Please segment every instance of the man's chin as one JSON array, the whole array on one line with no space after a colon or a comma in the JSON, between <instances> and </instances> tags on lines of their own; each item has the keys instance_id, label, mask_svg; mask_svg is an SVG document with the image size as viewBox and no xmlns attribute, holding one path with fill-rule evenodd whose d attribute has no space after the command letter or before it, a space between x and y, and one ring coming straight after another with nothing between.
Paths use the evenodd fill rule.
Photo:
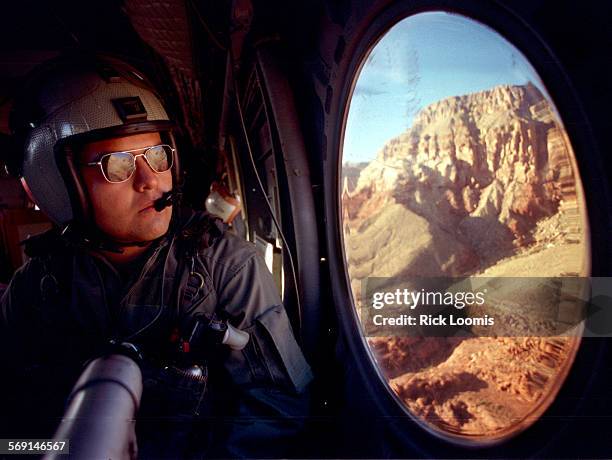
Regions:
<instances>
[{"instance_id":1,"label":"man's chin","mask_svg":"<svg viewBox=\"0 0 612 460\"><path fill-rule=\"evenodd\" d=\"M152 242L162 237L167 233L168 229L168 227L164 228L166 229L162 229L155 231L150 231L141 233L137 235L140 239L136 241L151 242Z\"/></svg>"},{"instance_id":2,"label":"man's chin","mask_svg":"<svg viewBox=\"0 0 612 460\"><path fill-rule=\"evenodd\" d=\"M137 222L131 229L132 236L139 236L142 241L153 241L163 236L168 232L170 221L170 213L166 214L165 210L160 213L156 213L144 222Z\"/></svg>"},{"instance_id":3,"label":"man's chin","mask_svg":"<svg viewBox=\"0 0 612 460\"><path fill-rule=\"evenodd\" d=\"M150 226L142 230L138 231L138 229L133 229L129 234L123 235L115 240L121 244L138 243L150 243L162 237L167 233L169 226L165 225L166 226Z\"/></svg>"}]
</instances>

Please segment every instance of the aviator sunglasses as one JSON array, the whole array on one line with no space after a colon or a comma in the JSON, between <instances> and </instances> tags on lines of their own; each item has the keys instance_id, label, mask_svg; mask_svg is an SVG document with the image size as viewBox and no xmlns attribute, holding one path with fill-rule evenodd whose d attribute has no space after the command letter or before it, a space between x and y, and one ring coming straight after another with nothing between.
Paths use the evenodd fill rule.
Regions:
<instances>
[{"instance_id":1,"label":"aviator sunglasses","mask_svg":"<svg viewBox=\"0 0 612 460\"><path fill-rule=\"evenodd\" d=\"M146 162L153 171L157 173L162 173L170 170L173 164L174 149L167 144L158 145L131 150L117 152L107 153L101 156L99 160L95 162L84 163L85 166L99 166L105 179L111 183L121 183L130 179L136 170L136 158L143 156ZM136 152L144 150L144 152L133 156L132 152Z\"/></svg>"}]
</instances>

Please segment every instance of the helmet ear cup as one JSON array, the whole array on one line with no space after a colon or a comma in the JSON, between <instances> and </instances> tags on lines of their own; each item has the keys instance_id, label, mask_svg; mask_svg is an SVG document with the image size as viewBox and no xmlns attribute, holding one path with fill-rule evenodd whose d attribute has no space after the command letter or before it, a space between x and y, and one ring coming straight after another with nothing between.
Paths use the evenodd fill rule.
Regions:
<instances>
[{"instance_id":1,"label":"helmet ear cup","mask_svg":"<svg viewBox=\"0 0 612 460\"><path fill-rule=\"evenodd\" d=\"M172 147L173 151L173 159L172 157L173 165L171 171L173 182L173 187L181 187L182 183L181 166L175 137L171 131L161 132L160 134L162 141L166 143Z\"/></svg>"},{"instance_id":2,"label":"helmet ear cup","mask_svg":"<svg viewBox=\"0 0 612 460\"><path fill-rule=\"evenodd\" d=\"M62 227L74 219L74 211L66 182L58 165L54 152L57 141L52 127L43 125L32 130L24 145L24 158L22 168L22 177L27 184L38 207L53 221L58 225Z\"/></svg>"},{"instance_id":3,"label":"helmet ear cup","mask_svg":"<svg viewBox=\"0 0 612 460\"><path fill-rule=\"evenodd\" d=\"M93 217L89 197L83 181L79 166L79 156L80 144L74 144L67 142L59 142L54 148L57 164L67 189L70 197L74 220L87 225L93 223Z\"/></svg>"}]
</instances>

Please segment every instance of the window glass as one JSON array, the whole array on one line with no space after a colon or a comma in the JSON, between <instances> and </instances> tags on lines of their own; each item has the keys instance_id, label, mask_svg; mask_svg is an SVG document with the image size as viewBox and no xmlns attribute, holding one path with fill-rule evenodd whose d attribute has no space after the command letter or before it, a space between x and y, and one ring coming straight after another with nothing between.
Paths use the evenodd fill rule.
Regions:
<instances>
[{"instance_id":1,"label":"window glass","mask_svg":"<svg viewBox=\"0 0 612 460\"><path fill-rule=\"evenodd\" d=\"M508 290L506 285L491 281L499 278L576 277L589 275L590 259L587 218L573 151L556 109L540 78L521 52L491 28L465 17L441 11L413 15L392 26L372 47L355 79L344 132L340 192L345 257L356 313L363 321L363 312L370 306L364 298L364 283L376 278L388 287L410 283L423 292L425 284L436 278L483 278L491 293L506 292L512 301L538 315L548 307L525 283ZM472 328L465 334L373 334L364 329L364 340L390 391L415 419L435 434L455 440L482 443L505 439L533 424L554 399L569 370L580 341L580 334L530 333L530 321L524 334L515 328L508 334L480 334Z\"/></svg>"}]
</instances>

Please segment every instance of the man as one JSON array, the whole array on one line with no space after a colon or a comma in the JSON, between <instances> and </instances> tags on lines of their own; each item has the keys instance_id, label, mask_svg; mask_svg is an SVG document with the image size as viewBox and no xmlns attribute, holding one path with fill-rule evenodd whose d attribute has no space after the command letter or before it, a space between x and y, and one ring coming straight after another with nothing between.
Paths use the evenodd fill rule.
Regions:
<instances>
[{"instance_id":1,"label":"man","mask_svg":"<svg viewBox=\"0 0 612 460\"><path fill-rule=\"evenodd\" d=\"M4 426L2 437L50 437L61 416L65 398L87 361L106 352L109 341L134 343L141 350L144 393L137 424L140 457L225 456L286 456L300 431L308 407L307 389L312 374L295 340L271 275L251 245L226 232L219 222L204 214L180 212L176 203L180 174L172 124L157 96L134 69L111 58L60 58L42 67L27 84L17 101L10 121L23 157L12 166L34 201L55 223L58 228L29 242L26 249L33 258L16 273L1 301L0 331L3 372ZM245 346L227 347L210 328L219 325L249 339ZM194 331L204 331L194 340Z\"/></svg>"}]
</instances>

